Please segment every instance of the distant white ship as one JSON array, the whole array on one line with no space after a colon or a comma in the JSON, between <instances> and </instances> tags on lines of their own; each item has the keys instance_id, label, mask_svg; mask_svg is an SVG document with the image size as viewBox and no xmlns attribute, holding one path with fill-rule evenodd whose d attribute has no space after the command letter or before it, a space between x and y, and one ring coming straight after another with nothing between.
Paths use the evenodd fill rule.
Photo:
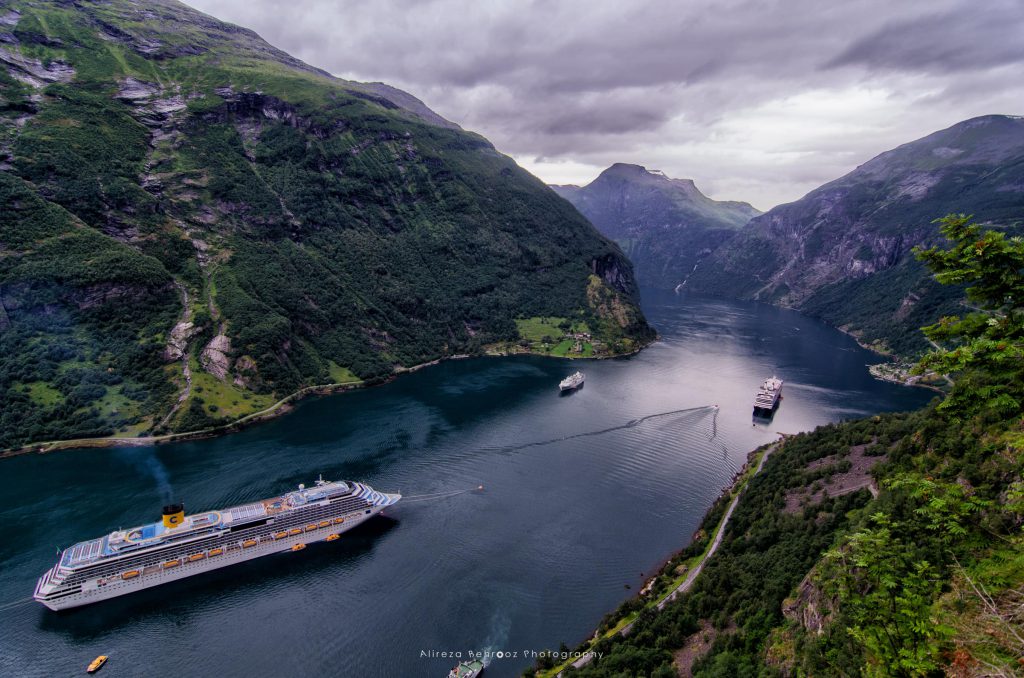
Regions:
<instances>
[{"instance_id":1,"label":"distant white ship","mask_svg":"<svg viewBox=\"0 0 1024 678\"><path fill-rule=\"evenodd\" d=\"M560 392L570 391L578 388L584 384L584 374L578 371L568 377L567 377L560 382L559 386Z\"/></svg>"}]
</instances>

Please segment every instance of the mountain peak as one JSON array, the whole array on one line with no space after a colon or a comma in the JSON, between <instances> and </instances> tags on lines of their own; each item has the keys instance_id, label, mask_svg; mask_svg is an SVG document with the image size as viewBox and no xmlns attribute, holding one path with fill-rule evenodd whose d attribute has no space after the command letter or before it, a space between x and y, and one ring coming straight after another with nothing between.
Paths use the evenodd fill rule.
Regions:
<instances>
[{"instance_id":1,"label":"mountain peak","mask_svg":"<svg viewBox=\"0 0 1024 678\"><path fill-rule=\"evenodd\" d=\"M613 177L635 180L640 179L648 179L672 181L678 181L667 176L662 170L654 169L648 169L644 166L636 164L624 163L615 163L600 173L597 179ZM692 180L681 180L687 182L692 184Z\"/></svg>"},{"instance_id":2,"label":"mountain peak","mask_svg":"<svg viewBox=\"0 0 1024 678\"><path fill-rule=\"evenodd\" d=\"M661 288L672 288L679 284L708 253L735 234L749 219L761 213L747 203L716 201L702 194L691 179L672 179L660 170L652 170L638 164L616 163L605 170L593 181L585 186L551 186L554 190L578 208L603 234L618 241L633 261L641 284Z\"/></svg>"}]
</instances>

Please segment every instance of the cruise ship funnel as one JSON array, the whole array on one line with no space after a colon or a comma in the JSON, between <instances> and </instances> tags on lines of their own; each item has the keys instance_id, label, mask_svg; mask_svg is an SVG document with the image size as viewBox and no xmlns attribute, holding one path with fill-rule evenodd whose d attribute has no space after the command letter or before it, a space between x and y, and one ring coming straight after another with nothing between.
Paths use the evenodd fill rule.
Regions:
<instances>
[{"instance_id":1,"label":"cruise ship funnel","mask_svg":"<svg viewBox=\"0 0 1024 678\"><path fill-rule=\"evenodd\" d=\"M184 506L181 502L164 506L162 513L162 518L163 526L167 529L173 529L181 526L184 522L185 513L184 512Z\"/></svg>"}]
</instances>

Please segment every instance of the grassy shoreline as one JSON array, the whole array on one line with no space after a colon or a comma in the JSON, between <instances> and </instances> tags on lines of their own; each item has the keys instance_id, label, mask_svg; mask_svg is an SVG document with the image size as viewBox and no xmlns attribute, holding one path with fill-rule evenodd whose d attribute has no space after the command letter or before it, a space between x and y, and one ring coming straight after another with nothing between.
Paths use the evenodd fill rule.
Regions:
<instances>
[{"instance_id":1,"label":"grassy shoreline","mask_svg":"<svg viewBox=\"0 0 1024 678\"><path fill-rule=\"evenodd\" d=\"M506 352L489 350L480 355L458 354L444 357L407 367L399 367L387 378L371 382L362 381L313 385L298 390L282 398L266 408L209 428L153 436L129 437L116 435L88 438L64 439L34 442L15 447L0 450L0 460L31 453L42 454L69 449L86 448L135 447L156 445L217 437L234 433L253 425L285 415L293 409L295 403L307 397L329 395L386 384L405 374L410 373L451 360L530 355L566 360L586 359L593 360L627 357L638 353L657 339L645 344L640 343L628 352L583 358L556 356L546 352L523 350Z\"/></svg>"}]
</instances>

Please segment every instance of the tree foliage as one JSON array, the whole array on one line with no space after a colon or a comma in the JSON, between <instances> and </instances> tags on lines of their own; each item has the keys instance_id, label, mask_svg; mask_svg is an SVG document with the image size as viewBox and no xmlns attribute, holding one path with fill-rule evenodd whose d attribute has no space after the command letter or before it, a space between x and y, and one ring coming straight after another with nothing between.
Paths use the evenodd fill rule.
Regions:
<instances>
[{"instance_id":1,"label":"tree foliage","mask_svg":"<svg viewBox=\"0 0 1024 678\"><path fill-rule=\"evenodd\" d=\"M962 316L947 316L923 330L929 338L943 346L925 356L920 362L919 371L930 370L957 375L963 382L940 407L961 420L983 411L1002 418L1024 410L1024 237L1008 237L1000 231L983 229L966 215L948 215L940 221L942 234L953 244L949 249L937 247L917 250L917 256L928 265L940 282L950 285L966 285L969 300L978 305L977 309Z\"/></svg>"}]
</instances>

